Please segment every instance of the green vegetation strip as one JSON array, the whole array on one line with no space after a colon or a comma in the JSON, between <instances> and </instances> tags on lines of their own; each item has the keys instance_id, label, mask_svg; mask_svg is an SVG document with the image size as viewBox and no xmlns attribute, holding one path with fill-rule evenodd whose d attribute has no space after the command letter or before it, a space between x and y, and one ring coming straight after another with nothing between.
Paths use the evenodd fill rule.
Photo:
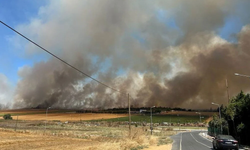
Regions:
<instances>
[{"instance_id":1,"label":"green vegetation strip","mask_svg":"<svg viewBox=\"0 0 250 150\"><path fill-rule=\"evenodd\" d=\"M11 114L11 116L23 115L27 115L40 114L45 114L46 112L46 110L42 111L36 112L34 112L20 113L22 112L18 113L4 113L0 114L0 118L1 117L6 114ZM69 113L74 111L72 111L58 110L54 111L53 110L49 112L51 113Z\"/></svg>"},{"instance_id":2,"label":"green vegetation strip","mask_svg":"<svg viewBox=\"0 0 250 150\"><path fill-rule=\"evenodd\" d=\"M188 123L199 122L200 120L198 116L194 116L178 115L180 116L172 115L153 115L152 118L153 118L152 121L154 123L160 123L164 122L173 123ZM134 122L143 122L150 123L150 115L132 115L131 117L131 121ZM94 122L97 121L101 121L116 122L123 121L127 121L130 119L127 117L120 117L122 118L105 119L98 120L94 120ZM208 119L208 116L203 116L202 120L200 121L204 122L204 120Z\"/></svg>"}]
</instances>

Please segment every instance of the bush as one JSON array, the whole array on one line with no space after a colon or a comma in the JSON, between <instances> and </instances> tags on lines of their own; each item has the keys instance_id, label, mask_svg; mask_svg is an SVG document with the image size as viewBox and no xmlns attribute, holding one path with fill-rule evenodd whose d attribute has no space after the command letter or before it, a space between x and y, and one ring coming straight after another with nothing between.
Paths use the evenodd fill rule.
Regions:
<instances>
[{"instance_id":1,"label":"bush","mask_svg":"<svg viewBox=\"0 0 250 150\"><path fill-rule=\"evenodd\" d=\"M6 120L8 120L8 119L12 120L11 114L6 114L2 117Z\"/></svg>"}]
</instances>

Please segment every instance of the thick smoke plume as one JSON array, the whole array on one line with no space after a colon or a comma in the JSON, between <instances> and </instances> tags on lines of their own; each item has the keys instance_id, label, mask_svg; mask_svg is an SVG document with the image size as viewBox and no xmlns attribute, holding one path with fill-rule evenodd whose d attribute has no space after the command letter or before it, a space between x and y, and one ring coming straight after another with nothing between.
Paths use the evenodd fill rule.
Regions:
<instances>
[{"instance_id":1,"label":"thick smoke plume","mask_svg":"<svg viewBox=\"0 0 250 150\"><path fill-rule=\"evenodd\" d=\"M0 92L1 90L0 95L0 110L3 109L9 109L11 105L9 102L12 98L13 94L13 89L14 89L11 84L7 77L4 75L0 73Z\"/></svg>"},{"instance_id":2,"label":"thick smoke plume","mask_svg":"<svg viewBox=\"0 0 250 150\"><path fill-rule=\"evenodd\" d=\"M225 80L228 80L230 88L230 95L234 95L241 90L249 91L250 83L243 78L235 77L234 72L249 74L250 48L250 26L245 26L235 38L237 42L231 43L217 36L216 30L225 24L225 19L232 11L234 1L191 1L180 0L174 1L139 1L129 0L123 1L111 0L71 1L52 1L46 6L40 8L37 18L33 19L29 24L19 25L18 30L27 35L49 50L86 73L122 92L115 92L77 72L54 58L49 57L46 61L39 62L31 66L26 66L20 69L19 74L21 78L16 89L14 107L35 107L44 108L50 106L65 108L94 108L127 107L127 97L126 93L130 93L133 106L154 106L201 108L210 108L211 101L223 104L227 103ZM27 42L25 48L27 57L44 54L44 52ZM164 20L170 20L175 24L169 24Z\"/></svg>"}]
</instances>

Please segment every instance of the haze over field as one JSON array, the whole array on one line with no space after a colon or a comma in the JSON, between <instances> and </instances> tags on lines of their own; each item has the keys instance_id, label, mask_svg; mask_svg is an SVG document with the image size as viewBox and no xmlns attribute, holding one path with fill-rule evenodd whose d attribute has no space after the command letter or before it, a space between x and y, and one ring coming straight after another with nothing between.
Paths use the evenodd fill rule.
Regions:
<instances>
[{"instance_id":1,"label":"haze over field","mask_svg":"<svg viewBox=\"0 0 250 150\"><path fill-rule=\"evenodd\" d=\"M112 0L76 0L72 1L62 0L60 1L48 1L44 4L39 4L32 17L26 18L27 14L22 16L27 20L13 23L13 27L45 48L79 69L106 84L122 92L115 92L79 73L47 54L37 47L18 36L11 33L4 35L7 45L0 51L8 51L7 46L11 46L13 53L20 51L25 53L17 55L25 60L32 60L32 63L21 63L15 68L19 78L14 79L8 75L6 69L0 69L0 102L5 103L9 102L13 103L13 108L32 107L40 107L45 108L49 106L64 108L92 108L127 107L127 96L120 93L130 93L133 106L155 106L198 108L211 108L211 102L223 104L227 103L225 80L228 79L230 96L234 96L242 90L248 92L250 88L250 80L234 76L235 72L250 75L250 9L250 1L236 1L232 0L210 1L194 0L190 1L182 0L142 0L128 0L124 1ZM6 23L12 22L1 12L0 19ZM6 58L1 61L0 67L5 68L6 62L12 62ZM0 30L8 30L5 26L1 25Z\"/></svg>"}]
</instances>

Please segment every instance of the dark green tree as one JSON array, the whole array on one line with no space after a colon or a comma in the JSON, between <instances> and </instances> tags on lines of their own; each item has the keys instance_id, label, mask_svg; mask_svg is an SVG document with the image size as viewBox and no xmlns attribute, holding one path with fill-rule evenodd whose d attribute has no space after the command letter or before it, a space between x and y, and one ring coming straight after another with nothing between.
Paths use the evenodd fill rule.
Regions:
<instances>
[{"instance_id":1,"label":"dark green tree","mask_svg":"<svg viewBox=\"0 0 250 150\"><path fill-rule=\"evenodd\" d=\"M246 144L250 145L250 101L250 96L249 94L245 94L241 91L237 96L232 98L231 101L227 107L223 108L222 113L223 118L228 122L229 132L229 134L237 138L242 144Z\"/></svg>"},{"instance_id":2,"label":"dark green tree","mask_svg":"<svg viewBox=\"0 0 250 150\"><path fill-rule=\"evenodd\" d=\"M213 119L208 123L210 128L211 128L213 135L222 134L227 134L228 132L228 124L227 122L222 116L221 120L217 114L214 114L213 117ZM222 132L221 129L221 124L222 126Z\"/></svg>"},{"instance_id":3,"label":"dark green tree","mask_svg":"<svg viewBox=\"0 0 250 150\"><path fill-rule=\"evenodd\" d=\"M4 117L3 118L6 120L12 120L11 114L6 114L2 116Z\"/></svg>"}]
</instances>

